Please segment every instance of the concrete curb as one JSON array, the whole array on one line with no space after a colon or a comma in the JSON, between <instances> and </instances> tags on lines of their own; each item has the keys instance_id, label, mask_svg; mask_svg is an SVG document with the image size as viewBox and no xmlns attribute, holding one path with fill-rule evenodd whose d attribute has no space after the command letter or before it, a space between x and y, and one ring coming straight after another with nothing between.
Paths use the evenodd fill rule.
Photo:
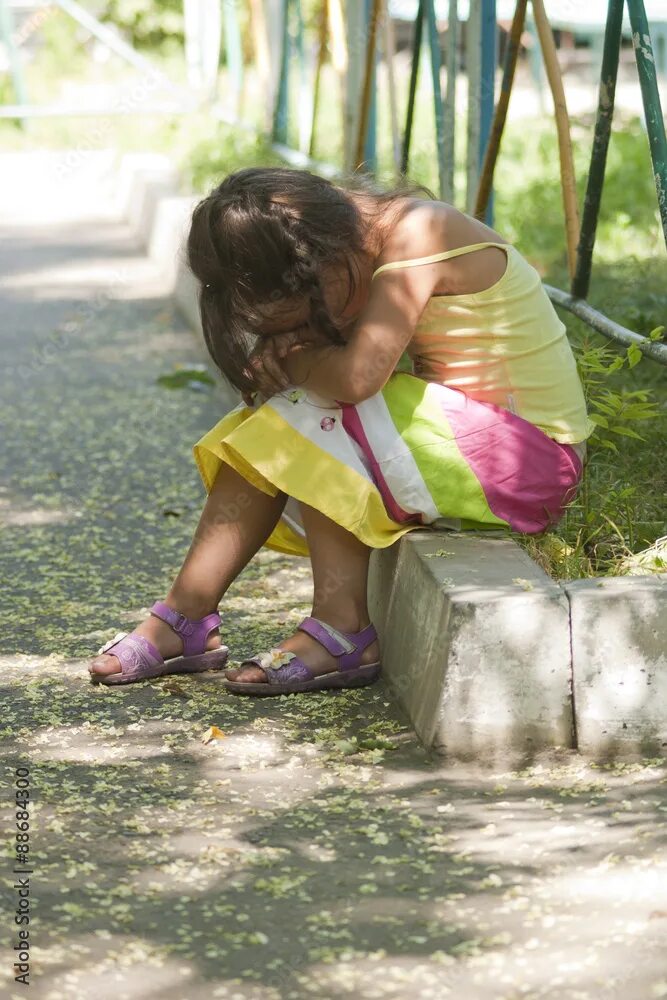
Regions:
<instances>
[{"instance_id":1,"label":"concrete curb","mask_svg":"<svg viewBox=\"0 0 667 1000\"><path fill-rule=\"evenodd\" d=\"M614 577L573 581L562 586L569 599L577 749L587 756L620 757L630 756L667 756L667 574L645 577Z\"/></svg>"},{"instance_id":2,"label":"concrete curb","mask_svg":"<svg viewBox=\"0 0 667 1000\"><path fill-rule=\"evenodd\" d=\"M407 712L423 744L457 760L484 760L499 765L513 755L553 746L571 747L573 734L570 663L569 607L565 593L509 538L417 531L405 535L396 546L373 552L370 583L371 613L381 635L384 671L391 688Z\"/></svg>"},{"instance_id":3,"label":"concrete curb","mask_svg":"<svg viewBox=\"0 0 667 1000\"><path fill-rule=\"evenodd\" d=\"M402 538L397 545L372 553L370 587L371 613L381 635L385 676L425 745L454 759L514 764L531 757L535 751L558 747L577 750L584 756L601 762L667 755L667 575L588 579L559 584L547 576L513 540L487 536L414 531Z\"/></svg>"},{"instance_id":4,"label":"concrete curb","mask_svg":"<svg viewBox=\"0 0 667 1000\"><path fill-rule=\"evenodd\" d=\"M515 542L492 532L471 534L422 530L409 533L395 545L373 553L369 586L370 611L382 639L384 674L424 745L455 760L515 764L529 760L540 750L562 747L602 761L650 755L667 756L667 576L629 577L581 580L559 586ZM184 261L183 244L191 212L199 197L177 195L178 176L167 158L129 154L121 162L117 199L118 209L168 278L179 308L191 327L201 335L196 284ZM227 410L241 399L232 386L222 386Z\"/></svg>"}]
</instances>

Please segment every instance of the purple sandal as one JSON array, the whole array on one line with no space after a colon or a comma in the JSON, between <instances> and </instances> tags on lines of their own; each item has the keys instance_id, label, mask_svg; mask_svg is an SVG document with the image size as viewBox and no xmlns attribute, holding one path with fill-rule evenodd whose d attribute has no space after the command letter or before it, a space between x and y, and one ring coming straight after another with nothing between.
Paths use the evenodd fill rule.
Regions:
<instances>
[{"instance_id":1,"label":"purple sandal","mask_svg":"<svg viewBox=\"0 0 667 1000\"><path fill-rule=\"evenodd\" d=\"M260 696L271 696L336 688L356 687L373 683L379 678L381 671L380 661L360 666L363 651L378 637L375 628L371 623L358 633L345 633L316 618L307 617L297 627L321 643L328 652L338 659L338 669L322 675L314 675L308 666L292 652L276 648L243 661L238 670L248 665L258 666L266 673L267 682L250 683L227 680L224 687L232 693Z\"/></svg>"},{"instance_id":2,"label":"purple sandal","mask_svg":"<svg viewBox=\"0 0 667 1000\"><path fill-rule=\"evenodd\" d=\"M222 668L228 657L228 647L223 645L214 650L206 651L206 643L210 632L221 625L220 615L215 612L195 621L168 607L164 602L157 601L149 612L168 624L183 640L183 649L181 654L165 660L153 644L144 637L122 633L116 636L100 649L98 655L110 652L119 659L121 671L105 675L89 670L93 682L109 685L124 684L172 673L192 673Z\"/></svg>"}]
</instances>

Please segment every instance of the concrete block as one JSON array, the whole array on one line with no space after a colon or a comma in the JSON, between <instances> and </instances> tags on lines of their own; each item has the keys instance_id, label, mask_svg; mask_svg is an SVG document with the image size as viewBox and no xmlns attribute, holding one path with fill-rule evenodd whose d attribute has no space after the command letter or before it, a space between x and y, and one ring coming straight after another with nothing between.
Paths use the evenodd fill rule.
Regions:
<instances>
[{"instance_id":1,"label":"concrete block","mask_svg":"<svg viewBox=\"0 0 667 1000\"><path fill-rule=\"evenodd\" d=\"M123 156L119 165L115 201L116 212L122 218L126 219L137 236L145 246L148 246L157 207L162 198L177 194L180 184L178 171L169 158L160 154L146 153L130 153Z\"/></svg>"},{"instance_id":2,"label":"concrete block","mask_svg":"<svg viewBox=\"0 0 667 1000\"><path fill-rule=\"evenodd\" d=\"M203 343L203 333L198 302L198 283L189 269L181 258L177 264L174 291L174 298L181 313Z\"/></svg>"},{"instance_id":3,"label":"concrete block","mask_svg":"<svg viewBox=\"0 0 667 1000\"><path fill-rule=\"evenodd\" d=\"M117 174L117 156L113 150L41 150L0 152L0 170L4 181L0 194L0 210L4 224L39 225L74 222L92 217L113 219L116 215L113 205Z\"/></svg>"},{"instance_id":4,"label":"concrete block","mask_svg":"<svg viewBox=\"0 0 667 1000\"><path fill-rule=\"evenodd\" d=\"M179 281L179 272L187 271L186 254L186 243L193 208L199 199L192 196L165 196L160 198L156 205L147 247L150 258L157 264L169 282L169 287L174 291ZM193 281L189 291L189 297L194 303L196 310L196 289Z\"/></svg>"},{"instance_id":5,"label":"concrete block","mask_svg":"<svg viewBox=\"0 0 667 1000\"><path fill-rule=\"evenodd\" d=\"M563 585L570 601L575 724L578 749L584 756L602 761L639 756L667 756L667 575L577 580Z\"/></svg>"},{"instance_id":6,"label":"concrete block","mask_svg":"<svg viewBox=\"0 0 667 1000\"><path fill-rule=\"evenodd\" d=\"M393 546L373 553L369 586L370 611L380 634L385 678L425 745L451 758L496 764L523 761L534 751L554 746L573 747L568 600L561 589L511 539L415 530Z\"/></svg>"}]
</instances>

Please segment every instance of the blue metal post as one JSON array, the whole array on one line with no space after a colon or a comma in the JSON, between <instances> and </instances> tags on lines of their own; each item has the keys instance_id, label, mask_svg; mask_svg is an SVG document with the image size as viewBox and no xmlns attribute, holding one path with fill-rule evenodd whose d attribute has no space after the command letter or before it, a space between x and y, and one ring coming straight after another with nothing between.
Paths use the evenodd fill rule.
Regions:
<instances>
[{"instance_id":1,"label":"blue metal post","mask_svg":"<svg viewBox=\"0 0 667 1000\"><path fill-rule=\"evenodd\" d=\"M493 119L495 100L495 72L497 60L497 43L496 0L481 0L482 6L481 33L481 67L479 156L478 160L480 173L489 138ZM487 225L493 226L494 208L493 188L490 193L484 219Z\"/></svg>"},{"instance_id":2,"label":"blue metal post","mask_svg":"<svg viewBox=\"0 0 667 1000\"><path fill-rule=\"evenodd\" d=\"M371 85L371 95L368 116L368 126L364 143L364 161L369 172L375 173L377 165L377 85L376 81L377 73L377 46L374 58ZM368 37L373 5L371 0L365 0L365 32Z\"/></svg>"}]
</instances>

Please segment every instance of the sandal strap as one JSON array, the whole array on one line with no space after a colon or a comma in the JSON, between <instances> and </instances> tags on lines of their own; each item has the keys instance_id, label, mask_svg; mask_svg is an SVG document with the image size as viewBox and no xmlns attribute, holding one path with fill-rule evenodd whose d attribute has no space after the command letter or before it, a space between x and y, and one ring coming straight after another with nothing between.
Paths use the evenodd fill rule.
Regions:
<instances>
[{"instance_id":1,"label":"sandal strap","mask_svg":"<svg viewBox=\"0 0 667 1000\"><path fill-rule=\"evenodd\" d=\"M353 652L356 648L356 644L351 638L332 626L311 616L304 619L297 627L308 634L322 645L331 655L338 657Z\"/></svg>"},{"instance_id":2,"label":"sandal strap","mask_svg":"<svg viewBox=\"0 0 667 1000\"><path fill-rule=\"evenodd\" d=\"M352 669L359 666L361 659L361 655L368 645L377 639L377 633L372 622L358 633L345 633L320 620L310 616L303 620L298 627L322 644L329 653L339 659L338 670Z\"/></svg>"},{"instance_id":3,"label":"sandal strap","mask_svg":"<svg viewBox=\"0 0 667 1000\"><path fill-rule=\"evenodd\" d=\"M155 646L144 637L132 634L128 634L111 641L103 646L100 652L107 653L116 657L121 665L121 672L126 679L136 679L151 676L153 669L160 666L164 663L163 658Z\"/></svg>"},{"instance_id":4,"label":"sandal strap","mask_svg":"<svg viewBox=\"0 0 667 1000\"><path fill-rule=\"evenodd\" d=\"M174 610L161 601L156 601L150 610L151 614L168 624L183 640L183 656L197 655L205 651L207 638L212 630L219 627L221 623L221 618L218 612L211 613L199 620L192 620L183 614Z\"/></svg>"},{"instance_id":5,"label":"sandal strap","mask_svg":"<svg viewBox=\"0 0 667 1000\"><path fill-rule=\"evenodd\" d=\"M269 684L285 683L291 681L300 681L311 680L314 676L310 668L297 657L293 656L288 663L275 668L266 665L266 654L258 654L242 661L241 668L251 664L261 668L265 674Z\"/></svg>"},{"instance_id":6,"label":"sandal strap","mask_svg":"<svg viewBox=\"0 0 667 1000\"><path fill-rule=\"evenodd\" d=\"M320 643L330 654L338 659L337 670L344 671L360 667L363 650L378 637L372 622L358 633L345 633L322 621L311 616L304 619L297 627ZM269 684L280 684L312 680L315 676L307 665L293 653L274 647L266 653L254 655L243 660L240 666L255 665L261 668L265 674ZM279 662L281 657L276 653L288 658L288 662L275 667L271 666L271 661Z\"/></svg>"}]
</instances>

